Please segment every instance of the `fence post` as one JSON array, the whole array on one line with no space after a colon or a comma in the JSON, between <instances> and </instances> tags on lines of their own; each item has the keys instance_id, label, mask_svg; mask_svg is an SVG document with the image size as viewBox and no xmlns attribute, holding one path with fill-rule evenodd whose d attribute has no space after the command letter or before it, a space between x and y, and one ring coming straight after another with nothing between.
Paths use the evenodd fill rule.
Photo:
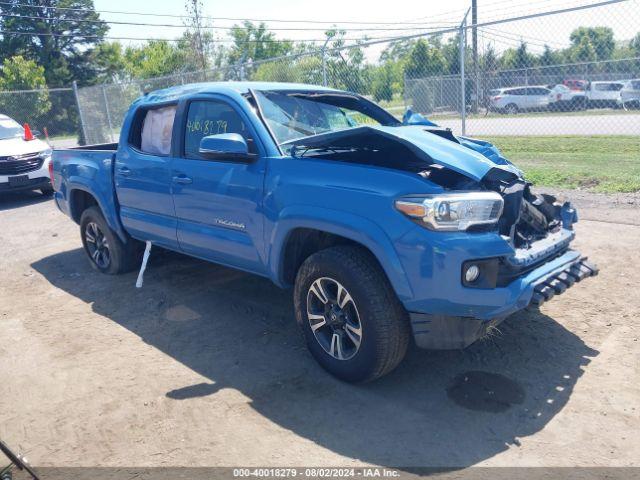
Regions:
<instances>
[{"instance_id":1,"label":"fence post","mask_svg":"<svg viewBox=\"0 0 640 480\"><path fill-rule=\"evenodd\" d=\"M111 117L107 98L105 85L103 83L102 87L103 99L104 99L105 107L109 129L109 138L110 142L113 142L113 129Z\"/></svg>"},{"instance_id":2,"label":"fence post","mask_svg":"<svg viewBox=\"0 0 640 480\"><path fill-rule=\"evenodd\" d=\"M465 54L466 32L466 22L469 11L468 9L459 28L459 48L460 66L461 88L461 129L462 135L466 135L466 102L465 79Z\"/></svg>"},{"instance_id":3,"label":"fence post","mask_svg":"<svg viewBox=\"0 0 640 480\"><path fill-rule=\"evenodd\" d=\"M328 36L325 41L322 48L322 72L323 86L327 87L327 82L326 61L326 48L329 41L332 37Z\"/></svg>"},{"instance_id":4,"label":"fence post","mask_svg":"<svg viewBox=\"0 0 640 480\"><path fill-rule=\"evenodd\" d=\"M81 129L82 136L82 140L81 144L87 144L88 142L85 125L84 121L81 107L81 103L79 99L77 83L74 79L72 85L75 99L78 112Z\"/></svg>"}]
</instances>

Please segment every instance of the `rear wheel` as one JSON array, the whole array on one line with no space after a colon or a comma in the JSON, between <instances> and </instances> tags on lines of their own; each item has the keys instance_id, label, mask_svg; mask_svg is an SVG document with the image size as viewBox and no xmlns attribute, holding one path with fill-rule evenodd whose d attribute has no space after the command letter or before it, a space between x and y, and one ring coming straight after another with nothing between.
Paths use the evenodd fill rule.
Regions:
<instances>
[{"instance_id":1,"label":"rear wheel","mask_svg":"<svg viewBox=\"0 0 640 480\"><path fill-rule=\"evenodd\" d=\"M505 109L505 113L510 114L514 114L518 113L519 109L517 105L513 103L509 103L511 104L506 105L504 111Z\"/></svg>"},{"instance_id":2,"label":"rear wheel","mask_svg":"<svg viewBox=\"0 0 640 480\"><path fill-rule=\"evenodd\" d=\"M108 274L118 274L127 272L136 268L140 252L140 243L130 238L127 243L122 242L116 233L110 229L98 207L94 206L85 210L81 217L80 227L83 246L91 264L98 271Z\"/></svg>"},{"instance_id":3,"label":"rear wheel","mask_svg":"<svg viewBox=\"0 0 640 480\"><path fill-rule=\"evenodd\" d=\"M340 246L323 250L310 256L299 269L296 279L294 299L296 318L302 330L309 350L322 367L340 379L351 382L364 382L373 380L390 372L401 362L406 352L410 336L410 330L407 313L397 298L386 276L370 253L358 247Z\"/></svg>"}]
</instances>

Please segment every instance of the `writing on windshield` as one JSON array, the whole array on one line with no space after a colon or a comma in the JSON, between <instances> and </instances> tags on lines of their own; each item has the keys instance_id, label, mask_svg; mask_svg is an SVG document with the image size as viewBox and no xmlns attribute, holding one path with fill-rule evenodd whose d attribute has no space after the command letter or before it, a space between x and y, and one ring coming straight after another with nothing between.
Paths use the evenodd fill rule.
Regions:
<instances>
[{"instance_id":1,"label":"writing on windshield","mask_svg":"<svg viewBox=\"0 0 640 480\"><path fill-rule=\"evenodd\" d=\"M267 91L256 92L257 100L260 104L263 116L278 143L280 144L305 137L366 124L380 125L380 122L363 112L336 105L331 100L332 96L306 96Z\"/></svg>"}]
</instances>

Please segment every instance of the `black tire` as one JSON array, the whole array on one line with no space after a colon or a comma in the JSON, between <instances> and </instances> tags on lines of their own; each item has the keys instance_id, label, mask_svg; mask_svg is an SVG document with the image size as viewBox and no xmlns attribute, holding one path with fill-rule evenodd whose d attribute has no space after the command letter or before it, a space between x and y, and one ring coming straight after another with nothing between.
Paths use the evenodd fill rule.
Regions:
<instances>
[{"instance_id":1,"label":"black tire","mask_svg":"<svg viewBox=\"0 0 640 480\"><path fill-rule=\"evenodd\" d=\"M310 352L322 367L335 376L347 382L368 382L383 376L393 370L405 357L410 337L410 326L407 312L399 301L385 274L373 256L362 248L350 246L338 246L317 252L305 260L297 273L294 291L294 303L296 319L301 328ZM345 306L345 319L349 317L348 307L358 318L361 334L359 346L348 350L353 356L340 360L326 350L319 339L325 329L332 335L331 351L334 345L332 337L339 333L345 342L341 345L349 344L347 328L342 332L331 323L331 314L324 313L326 319L317 321L324 325L313 332L309 315L314 298L311 289L316 281L340 284L354 302ZM336 308L340 299L328 301ZM341 297L339 292L334 297Z\"/></svg>"},{"instance_id":2,"label":"black tire","mask_svg":"<svg viewBox=\"0 0 640 480\"><path fill-rule=\"evenodd\" d=\"M80 225L81 238L85 252L93 268L105 274L119 274L128 272L138 267L141 249L141 243L131 238L128 239L127 243L123 243L117 234L110 229L100 210L96 205L88 208L82 213ZM96 243L104 238L107 252L95 257ZM94 243L89 240L90 236L94 237Z\"/></svg>"},{"instance_id":3,"label":"black tire","mask_svg":"<svg viewBox=\"0 0 640 480\"><path fill-rule=\"evenodd\" d=\"M509 103L511 104L506 105L504 109L505 113L508 114L517 114L519 110L518 106L514 103Z\"/></svg>"},{"instance_id":4,"label":"black tire","mask_svg":"<svg viewBox=\"0 0 640 480\"><path fill-rule=\"evenodd\" d=\"M53 195L54 191L53 187L50 185L48 185L39 189L42 195L46 196L50 196Z\"/></svg>"}]
</instances>

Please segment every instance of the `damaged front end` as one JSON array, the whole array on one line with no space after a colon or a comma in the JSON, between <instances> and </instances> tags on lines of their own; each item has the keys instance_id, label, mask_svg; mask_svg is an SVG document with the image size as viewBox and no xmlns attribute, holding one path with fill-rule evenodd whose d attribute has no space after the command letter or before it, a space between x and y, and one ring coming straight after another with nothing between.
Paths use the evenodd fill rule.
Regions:
<instances>
[{"instance_id":1,"label":"damaged front end","mask_svg":"<svg viewBox=\"0 0 640 480\"><path fill-rule=\"evenodd\" d=\"M574 238L573 224L577 221L577 213L569 202L547 194L536 193L524 178L522 172L501 155L500 151L490 143L453 135L450 130L432 126L364 126L311 136L284 144L292 157L311 157L390 168L410 172L421 177L431 184L436 193L404 196L396 202L396 208L422 226L432 230L479 232L495 232L511 246L512 254L495 257L469 259L462 264L462 286L466 289L502 289L525 279L529 282L519 298L506 308L495 307L494 316L511 313L530 304L538 305L587 276L597 274L598 269L568 247ZM470 281L465 280L466 271L473 265L481 272ZM556 260L561 262L556 269L548 272L540 267ZM492 194L500 200L499 208ZM542 272L538 277L531 272ZM475 312L477 318L485 315Z\"/></svg>"}]
</instances>

